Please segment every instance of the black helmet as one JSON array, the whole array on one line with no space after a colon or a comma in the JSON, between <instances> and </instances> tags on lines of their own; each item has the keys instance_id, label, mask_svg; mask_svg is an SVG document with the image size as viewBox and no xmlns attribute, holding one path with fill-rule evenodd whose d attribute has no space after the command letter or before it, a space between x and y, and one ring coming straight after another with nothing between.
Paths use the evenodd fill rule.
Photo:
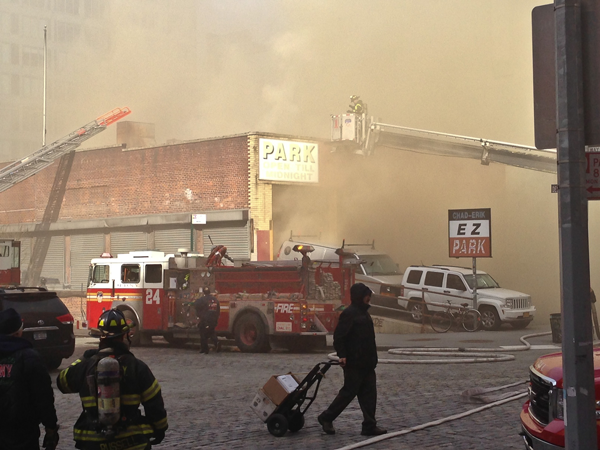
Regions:
<instances>
[{"instance_id":1,"label":"black helmet","mask_svg":"<svg viewBox=\"0 0 600 450\"><path fill-rule=\"evenodd\" d=\"M101 333L101 337L108 338L117 337L127 333L131 328L122 312L116 309L112 309L104 312L100 317L98 323L98 328Z\"/></svg>"},{"instance_id":2,"label":"black helmet","mask_svg":"<svg viewBox=\"0 0 600 450\"><path fill-rule=\"evenodd\" d=\"M211 292L209 287L204 287L203 289L203 293L206 295L210 295Z\"/></svg>"}]
</instances>

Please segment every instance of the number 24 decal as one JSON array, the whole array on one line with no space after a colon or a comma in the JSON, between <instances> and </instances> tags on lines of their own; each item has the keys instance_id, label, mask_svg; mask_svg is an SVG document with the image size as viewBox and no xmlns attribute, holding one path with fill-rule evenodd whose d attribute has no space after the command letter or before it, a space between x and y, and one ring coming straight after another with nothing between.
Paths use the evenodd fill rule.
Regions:
<instances>
[{"instance_id":1,"label":"number 24 decal","mask_svg":"<svg viewBox=\"0 0 600 450\"><path fill-rule=\"evenodd\" d=\"M148 304L152 304L153 302L157 304L160 304L160 292L157 288L156 290L149 289L146 290L146 294L145 303Z\"/></svg>"}]
</instances>

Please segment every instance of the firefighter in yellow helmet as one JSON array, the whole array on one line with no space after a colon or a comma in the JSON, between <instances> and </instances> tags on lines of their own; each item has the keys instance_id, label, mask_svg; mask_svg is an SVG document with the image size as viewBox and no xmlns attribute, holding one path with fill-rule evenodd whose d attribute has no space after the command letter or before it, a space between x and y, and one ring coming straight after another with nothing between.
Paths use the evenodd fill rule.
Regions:
<instances>
[{"instance_id":1,"label":"firefighter in yellow helmet","mask_svg":"<svg viewBox=\"0 0 600 450\"><path fill-rule=\"evenodd\" d=\"M360 98L360 97L356 95L352 95L350 98L351 103L349 107L348 113L361 114L365 112L366 112L366 108L363 102Z\"/></svg>"},{"instance_id":2,"label":"firefighter in yellow helmet","mask_svg":"<svg viewBox=\"0 0 600 450\"><path fill-rule=\"evenodd\" d=\"M79 393L84 410L74 425L75 448L99 450L109 448L136 450L149 449L164 439L168 424L160 386L148 366L129 351L129 332L133 324L129 324L121 311L113 309L103 313L99 318L98 329L101 334L99 348L87 350L81 359L77 360L59 374L57 381L58 388L64 393ZM144 416L138 407L143 406Z\"/></svg>"}]
</instances>

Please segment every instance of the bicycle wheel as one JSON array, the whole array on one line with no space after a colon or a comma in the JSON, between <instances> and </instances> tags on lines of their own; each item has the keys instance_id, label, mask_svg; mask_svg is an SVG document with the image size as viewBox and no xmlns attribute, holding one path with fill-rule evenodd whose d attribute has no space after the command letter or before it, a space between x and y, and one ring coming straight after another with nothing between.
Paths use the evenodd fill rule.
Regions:
<instances>
[{"instance_id":1,"label":"bicycle wheel","mask_svg":"<svg viewBox=\"0 0 600 450\"><path fill-rule=\"evenodd\" d=\"M435 311L431 317L430 322L432 329L438 333L442 333L447 332L451 328L453 320L452 316L448 313L444 311Z\"/></svg>"},{"instance_id":2,"label":"bicycle wheel","mask_svg":"<svg viewBox=\"0 0 600 450\"><path fill-rule=\"evenodd\" d=\"M481 315L478 310L470 309L465 311L462 317L462 326L466 331L471 332L477 331L480 327L482 322Z\"/></svg>"}]
</instances>

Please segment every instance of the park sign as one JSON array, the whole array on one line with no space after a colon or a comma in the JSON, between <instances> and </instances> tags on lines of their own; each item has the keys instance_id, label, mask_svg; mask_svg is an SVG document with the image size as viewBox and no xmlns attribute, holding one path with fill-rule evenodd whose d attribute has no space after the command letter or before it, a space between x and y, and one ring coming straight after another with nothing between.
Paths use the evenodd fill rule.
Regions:
<instances>
[{"instance_id":1,"label":"park sign","mask_svg":"<svg viewBox=\"0 0 600 450\"><path fill-rule=\"evenodd\" d=\"M586 181L586 191L588 200L600 200L600 147L586 147L586 171L585 175Z\"/></svg>"},{"instance_id":2,"label":"park sign","mask_svg":"<svg viewBox=\"0 0 600 450\"><path fill-rule=\"evenodd\" d=\"M491 208L483 209L474 209L448 210L449 236L449 257L469 257L473 258L488 257L492 257L491 248Z\"/></svg>"},{"instance_id":3,"label":"park sign","mask_svg":"<svg viewBox=\"0 0 600 450\"><path fill-rule=\"evenodd\" d=\"M318 183L319 179L318 164L318 144L314 143L278 140L261 138L259 141L259 180L289 183Z\"/></svg>"}]
</instances>

